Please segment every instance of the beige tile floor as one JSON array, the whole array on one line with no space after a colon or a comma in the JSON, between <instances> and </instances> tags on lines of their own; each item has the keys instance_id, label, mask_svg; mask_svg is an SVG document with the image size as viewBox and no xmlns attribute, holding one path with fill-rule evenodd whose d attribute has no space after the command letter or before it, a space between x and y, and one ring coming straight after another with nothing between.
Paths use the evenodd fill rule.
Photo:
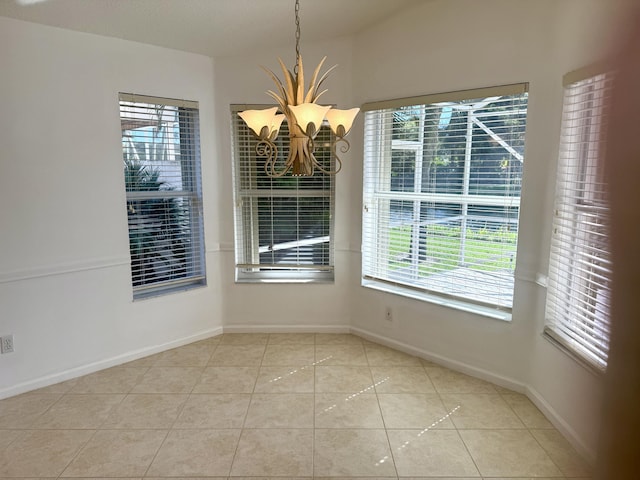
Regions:
<instances>
[{"instance_id":1,"label":"beige tile floor","mask_svg":"<svg viewBox=\"0 0 640 480\"><path fill-rule=\"evenodd\" d=\"M40 390L0 401L0 478L182 478L205 477L374 478L378 479L421 478L457 480L478 479L589 479L591 469L525 396L351 335L325 334L225 334Z\"/></svg>"}]
</instances>

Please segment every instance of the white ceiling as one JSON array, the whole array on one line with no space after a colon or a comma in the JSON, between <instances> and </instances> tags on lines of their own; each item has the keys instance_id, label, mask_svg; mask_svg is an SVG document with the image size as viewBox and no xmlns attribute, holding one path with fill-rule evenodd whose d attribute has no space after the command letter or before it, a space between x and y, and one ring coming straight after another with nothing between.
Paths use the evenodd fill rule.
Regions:
<instances>
[{"instance_id":1,"label":"white ceiling","mask_svg":"<svg viewBox=\"0 0 640 480\"><path fill-rule=\"evenodd\" d=\"M294 0L0 0L0 15L37 23L101 35L126 39L215 57L240 54L294 42L295 25L294 18ZM427 0L300 0L301 46L306 41L316 41L349 35L379 21L412 3Z\"/></svg>"}]
</instances>

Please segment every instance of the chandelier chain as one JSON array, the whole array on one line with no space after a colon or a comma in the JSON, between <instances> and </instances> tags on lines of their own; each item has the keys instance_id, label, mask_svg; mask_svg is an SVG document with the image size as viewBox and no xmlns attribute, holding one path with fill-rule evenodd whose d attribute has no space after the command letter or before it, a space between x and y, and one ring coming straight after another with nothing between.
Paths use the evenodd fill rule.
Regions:
<instances>
[{"instance_id":1,"label":"chandelier chain","mask_svg":"<svg viewBox=\"0 0 640 480\"><path fill-rule=\"evenodd\" d=\"M299 0L296 0L295 5L295 24L296 26L295 39L296 57L294 71L297 77L299 63L300 53L299 43L300 41L300 25L299 12L300 8L299 4Z\"/></svg>"}]
</instances>

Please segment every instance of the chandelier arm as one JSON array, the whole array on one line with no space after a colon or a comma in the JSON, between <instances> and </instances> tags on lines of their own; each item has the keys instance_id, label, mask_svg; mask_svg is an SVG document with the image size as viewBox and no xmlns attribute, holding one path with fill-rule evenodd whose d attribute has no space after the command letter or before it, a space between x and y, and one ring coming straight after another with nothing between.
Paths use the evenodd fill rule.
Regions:
<instances>
[{"instance_id":1,"label":"chandelier arm","mask_svg":"<svg viewBox=\"0 0 640 480\"><path fill-rule=\"evenodd\" d=\"M266 163L265 166L265 171L268 176L272 178L278 178L282 177L291 169L291 165L286 165L283 169L282 171L278 172L275 170L275 161L272 161L270 167L270 171L266 171Z\"/></svg>"},{"instance_id":2,"label":"chandelier arm","mask_svg":"<svg viewBox=\"0 0 640 480\"><path fill-rule=\"evenodd\" d=\"M339 142L343 143L340 148L340 152L343 153L347 153L350 149L350 143L345 138L341 137L341 138L336 139L333 143L334 150L336 148Z\"/></svg>"},{"instance_id":3,"label":"chandelier arm","mask_svg":"<svg viewBox=\"0 0 640 480\"><path fill-rule=\"evenodd\" d=\"M332 143L331 147L333 151L333 155L337 162L337 166L335 170L328 170L323 168L317 161L314 155L313 160L317 168L322 172L326 174L333 175L337 174L341 170L342 166L342 161L340 157L335 153L339 142L344 143L339 149L341 153L347 153L350 148L350 143L346 139L342 138L338 138Z\"/></svg>"},{"instance_id":4,"label":"chandelier arm","mask_svg":"<svg viewBox=\"0 0 640 480\"><path fill-rule=\"evenodd\" d=\"M267 139L260 139L256 145L255 150L257 156L263 157L267 157L268 160L275 157L277 153L277 148L274 143Z\"/></svg>"},{"instance_id":5,"label":"chandelier arm","mask_svg":"<svg viewBox=\"0 0 640 480\"><path fill-rule=\"evenodd\" d=\"M287 167L281 172L276 172L275 167L278 151L277 146L271 141L267 139L263 139L257 143L255 149L257 156L266 158L264 165L265 174L270 177L281 177L290 169Z\"/></svg>"},{"instance_id":6,"label":"chandelier arm","mask_svg":"<svg viewBox=\"0 0 640 480\"><path fill-rule=\"evenodd\" d=\"M269 177L274 178L278 178L282 177L290 170L292 166L291 157L291 152L289 152L289 155L284 167L280 172L276 171L277 147L276 148L276 154L270 159L269 164L265 163L265 172ZM269 165L269 170L267 170L267 165Z\"/></svg>"},{"instance_id":7,"label":"chandelier arm","mask_svg":"<svg viewBox=\"0 0 640 480\"><path fill-rule=\"evenodd\" d=\"M336 159L337 163L337 168L334 170L327 170L322 167L314 156L312 154L312 160L316 168L322 172L322 173L330 175L334 175L336 174L341 170L342 166L342 162L340 158L336 155L334 153L334 158Z\"/></svg>"}]
</instances>

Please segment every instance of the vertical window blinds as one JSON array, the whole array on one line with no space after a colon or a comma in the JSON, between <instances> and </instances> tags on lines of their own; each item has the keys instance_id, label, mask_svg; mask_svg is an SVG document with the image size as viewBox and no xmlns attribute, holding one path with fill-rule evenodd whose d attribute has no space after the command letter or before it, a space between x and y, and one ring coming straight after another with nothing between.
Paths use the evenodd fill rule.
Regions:
<instances>
[{"instance_id":1,"label":"vertical window blinds","mask_svg":"<svg viewBox=\"0 0 640 480\"><path fill-rule=\"evenodd\" d=\"M398 100L365 105L364 209L363 218L363 284L372 281L492 308L509 311L512 305L527 108L527 84L500 87Z\"/></svg>"},{"instance_id":2,"label":"vertical window blinds","mask_svg":"<svg viewBox=\"0 0 640 480\"><path fill-rule=\"evenodd\" d=\"M165 292L205 283L204 248L202 216L198 103L120 93L120 111L132 278L134 298Z\"/></svg>"},{"instance_id":3,"label":"vertical window blinds","mask_svg":"<svg viewBox=\"0 0 640 480\"><path fill-rule=\"evenodd\" d=\"M236 280L240 282L280 281L285 282L333 281L333 238L334 176L318 173L310 177L295 177L288 175L278 178L272 178L266 175L264 168L265 159L256 155L256 137L236 113L246 109L246 105L231 105L232 115L234 171ZM323 125L314 141L316 158L325 169L333 169L335 161L333 157L332 135L329 126ZM287 127L284 123L275 142L278 149L277 171L281 170L287 157L289 136Z\"/></svg>"},{"instance_id":4,"label":"vertical window blinds","mask_svg":"<svg viewBox=\"0 0 640 480\"><path fill-rule=\"evenodd\" d=\"M609 337L609 309L611 270L610 248L607 240L609 211L603 172L603 156L607 123L607 104L612 88L612 74L605 73L578 80L571 80L565 87L560 153L557 177L556 196L550 257L546 312L547 322L544 333L599 369L606 368Z\"/></svg>"}]
</instances>

